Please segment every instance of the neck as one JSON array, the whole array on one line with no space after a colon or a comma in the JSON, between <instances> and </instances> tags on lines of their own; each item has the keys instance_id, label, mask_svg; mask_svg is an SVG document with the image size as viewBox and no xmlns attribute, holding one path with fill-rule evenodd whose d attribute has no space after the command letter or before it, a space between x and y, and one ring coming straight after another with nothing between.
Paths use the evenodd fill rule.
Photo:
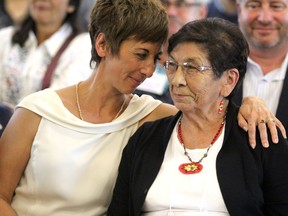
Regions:
<instances>
[{"instance_id":1,"label":"neck","mask_svg":"<svg viewBox=\"0 0 288 216\"><path fill-rule=\"evenodd\" d=\"M192 120L184 114L183 115L181 122L181 128L182 132L183 140L185 144L186 148L190 149L203 148L207 148L211 144L211 140L215 139L215 135L225 120L226 116L226 115L225 111L214 119L206 119L198 120L194 119Z\"/></svg>"},{"instance_id":2,"label":"neck","mask_svg":"<svg viewBox=\"0 0 288 216\"><path fill-rule=\"evenodd\" d=\"M256 51L252 49L251 49L249 57L260 66L263 73L265 75L274 70L280 67L281 67L282 64L287 54L287 51L283 49L274 51L272 50L268 52L264 50Z\"/></svg>"},{"instance_id":3,"label":"neck","mask_svg":"<svg viewBox=\"0 0 288 216\"><path fill-rule=\"evenodd\" d=\"M78 112L78 117L83 120L93 123L105 123L110 122L114 120L120 116L124 111L129 103L131 96L123 94L116 95L109 97L103 97L99 93L99 98L95 92L99 92L100 91L95 91L89 88L89 86L85 85L85 80L84 82L78 83L75 88L75 97L76 105ZM93 92L93 96L91 98L91 92Z\"/></svg>"},{"instance_id":4,"label":"neck","mask_svg":"<svg viewBox=\"0 0 288 216\"><path fill-rule=\"evenodd\" d=\"M56 32L61 28L61 24L60 26L56 26L52 25L54 26L49 25L37 24L36 29L36 35L38 43L38 45L42 44L43 42L49 38Z\"/></svg>"}]
</instances>

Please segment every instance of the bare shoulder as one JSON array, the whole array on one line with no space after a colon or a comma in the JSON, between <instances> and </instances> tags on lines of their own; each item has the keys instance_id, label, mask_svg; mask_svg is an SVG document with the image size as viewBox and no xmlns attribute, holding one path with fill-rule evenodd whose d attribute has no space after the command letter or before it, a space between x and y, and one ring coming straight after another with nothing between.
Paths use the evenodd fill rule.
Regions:
<instances>
[{"instance_id":1,"label":"bare shoulder","mask_svg":"<svg viewBox=\"0 0 288 216\"><path fill-rule=\"evenodd\" d=\"M174 115L178 112L178 109L174 106L170 104L163 103L161 104L147 116L144 118L139 122L139 126L140 126L144 123L150 121L154 121L159 119L162 118L169 116Z\"/></svg>"},{"instance_id":2,"label":"bare shoulder","mask_svg":"<svg viewBox=\"0 0 288 216\"><path fill-rule=\"evenodd\" d=\"M15 111L10 120L2 136L4 138L2 139L1 137L1 145L3 140L19 139L20 140L25 137L25 138L34 139L34 137L38 129L41 120L41 116L25 108L20 107L15 110ZM17 134L17 136L14 135Z\"/></svg>"},{"instance_id":3,"label":"bare shoulder","mask_svg":"<svg viewBox=\"0 0 288 216\"><path fill-rule=\"evenodd\" d=\"M75 85L67 87L60 89L56 90L56 92L61 99L63 101L67 101L69 100L73 97L75 97Z\"/></svg>"},{"instance_id":4,"label":"bare shoulder","mask_svg":"<svg viewBox=\"0 0 288 216\"><path fill-rule=\"evenodd\" d=\"M31 151L31 147L38 129L41 119L41 117L35 113L27 109L23 108L17 108L14 113L3 133L0 140L0 185L5 185L5 187L0 187L0 196L5 197L5 200L11 201L13 194L18 183L29 160Z\"/></svg>"},{"instance_id":5,"label":"bare shoulder","mask_svg":"<svg viewBox=\"0 0 288 216\"><path fill-rule=\"evenodd\" d=\"M74 107L75 93L75 85L71 86L64 88L56 90L56 92L60 98L62 102L67 109L71 110L70 106L71 107Z\"/></svg>"}]
</instances>

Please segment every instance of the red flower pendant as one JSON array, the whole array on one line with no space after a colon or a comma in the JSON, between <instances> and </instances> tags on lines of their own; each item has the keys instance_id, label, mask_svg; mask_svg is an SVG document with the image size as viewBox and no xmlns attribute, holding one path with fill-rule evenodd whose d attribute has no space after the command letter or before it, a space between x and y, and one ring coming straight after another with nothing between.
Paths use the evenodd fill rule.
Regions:
<instances>
[{"instance_id":1,"label":"red flower pendant","mask_svg":"<svg viewBox=\"0 0 288 216\"><path fill-rule=\"evenodd\" d=\"M179 168L180 172L184 174L196 174L202 171L203 167L202 164L201 164L197 162L193 162L189 163L185 163L180 165Z\"/></svg>"}]
</instances>

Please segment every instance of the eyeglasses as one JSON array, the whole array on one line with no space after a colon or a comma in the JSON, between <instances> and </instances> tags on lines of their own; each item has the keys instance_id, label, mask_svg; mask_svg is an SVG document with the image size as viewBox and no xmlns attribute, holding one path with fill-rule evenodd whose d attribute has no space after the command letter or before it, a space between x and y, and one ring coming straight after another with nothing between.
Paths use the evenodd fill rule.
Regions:
<instances>
[{"instance_id":1,"label":"eyeglasses","mask_svg":"<svg viewBox=\"0 0 288 216\"><path fill-rule=\"evenodd\" d=\"M176 2L172 3L166 0L162 0L163 5L168 8L168 7L173 6L175 6L177 8L181 8L196 7L201 6L201 3L195 3L197 2L191 3L189 3L183 0L177 0Z\"/></svg>"},{"instance_id":2,"label":"eyeglasses","mask_svg":"<svg viewBox=\"0 0 288 216\"><path fill-rule=\"evenodd\" d=\"M192 75L193 74L200 72L202 72L206 70L213 70L213 68L209 66L195 66L191 63L189 62L185 62L182 64L175 63L175 62L171 60L168 60L164 62L164 67L166 71L169 75L175 74L175 73L178 69L179 65L181 68L183 73Z\"/></svg>"}]
</instances>

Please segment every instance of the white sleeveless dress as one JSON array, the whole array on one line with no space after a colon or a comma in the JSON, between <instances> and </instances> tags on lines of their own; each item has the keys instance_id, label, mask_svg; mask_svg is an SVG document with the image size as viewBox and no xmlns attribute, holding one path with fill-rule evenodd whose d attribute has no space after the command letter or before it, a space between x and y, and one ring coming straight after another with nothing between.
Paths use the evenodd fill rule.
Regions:
<instances>
[{"instance_id":1,"label":"white sleeveless dress","mask_svg":"<svg viewBox=\"0 0 288 216\"><path fill-rule=\"evenodd\" d=\"M72 114L65 108L56 92L50 89L46 89L26 97L18 106L26 108L36 113L42 117L36 136L31 149L31 156L12 202L12 206L16 211L19 216L88 216L105 215L112 196L113 187L115 183L122 150L131 136L138 129L138 121L153 111L161 102L156 100L149 96L140 96L134 95L127 108L117 119L110 123L100 124L94 124L85 122L79 119Z\"/></svg>"}]
</instances>

